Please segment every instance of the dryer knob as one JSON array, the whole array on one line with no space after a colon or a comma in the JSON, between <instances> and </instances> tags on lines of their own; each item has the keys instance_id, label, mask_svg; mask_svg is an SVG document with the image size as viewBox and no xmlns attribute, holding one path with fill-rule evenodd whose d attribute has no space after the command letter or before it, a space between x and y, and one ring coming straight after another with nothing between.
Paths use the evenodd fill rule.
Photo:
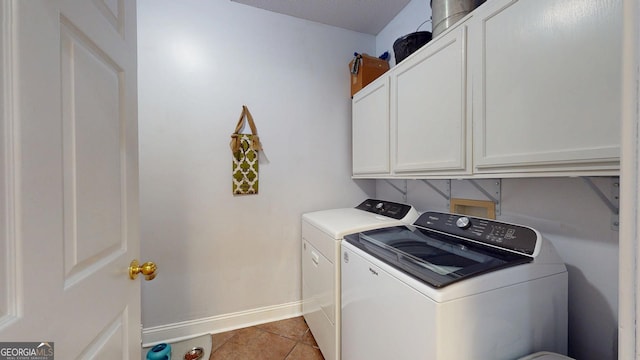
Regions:
<instances>
[{"instance_id":1,"label":"dryer knob","mask_svg":"<svg viewBox=\"0 0 640 360\"><path fill-rule=\"evenodd\" d=\"M466 229L470 227L471 226L471 222L469 218L467 217L459 217L456 222L456 226L461 229Z\"/></svg>"},{"instance_id":2,"label":"dryer knob","mask_svg":"<svg viewBox=\"0 0 640 360\"><path fill-rule=\"evenodd\" d=\"M380 203L377 203L375 207L377 211L383 211L384 209L384 203L382 202L378 202Z\"/></svg>"}]
</instances>

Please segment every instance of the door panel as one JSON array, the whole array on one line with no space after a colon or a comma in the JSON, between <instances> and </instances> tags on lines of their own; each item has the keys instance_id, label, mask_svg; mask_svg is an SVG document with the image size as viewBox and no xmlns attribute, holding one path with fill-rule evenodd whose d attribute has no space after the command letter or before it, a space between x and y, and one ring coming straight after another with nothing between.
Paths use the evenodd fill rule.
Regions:
<instances>
[{"instance_id":1,"label":"door panel","mask_svg":"<svg viewBox=\"0 0 640 360\"><path fill-rule=\"evenodd\" d=\"M50 0L46 1L2 1L3 35L3 78L3 105L8 104L3 115L2 159L7 159L0 169L12 185L2 187L2 220L9 230L0 239L9 266L0 268L2 297L0 301L0 341L47 341L55 343L55 357L62 359L137 359L140 355L140 279L131 282L128 275L129 261L139 257L138 212L138 185L135 2L118 0Z\"/></svg>"},{"instance_id":2,"label":"door panel","mask_svg":"<svg viewBox=\"0 0 640 360\"><path fill-rule=\"evenodd\" d=\"M405 174L427 172L433 173L442 172L450 173L467 171L468 148L470 129L466 111L467 99L467 24L459 24L456 29L446 34L436 42L429 44L397 67L392 76L392 91L391 118L396 130L392 132L392 144L394 151L393 172Z\"/></svg>"},{"instance_id":3,"label":"door panel","mask_svg":"<svg viewBox=\"0 0 640 360\"><path fill-rule=\"evenodd\" d=\"M121 102L122 70L96 45L67 20L63 19L61 30L61 75L63 114L64 215L65 223L65 235L64 242L66 283L71 284L79 279L89 276L112 258L121 255L126 247L126 234L123 227L126 222L122 211L123 197L123 160L120 149L123 131Z\"/></svg>"},{"instance_id":4,"label":"door panel","mask_svg":"<svg viewBox=\"0 0 640 360\"><path fill-rule=\"evenodd\" d=\"M102 330L84 350L78 359L121 359L134 358L127 353L127 347L125 346L127 339L126 326L128 315L126 311L116 316L116 319L102 329Z\"/></svg>"},{"instance_id":5,"label":"door panel","mask_svg":"<svg viewBox=\"0 0 640 360\"><path fill-rule=\"evenodd\" d=\"M390 169L389 142L389 76L383 75L355 95L352 104L352 166L354 175L373 174L388 174Z\"/></svg>"},{"instance_id":6,"label":"door panel","mask_svg":"<svg viewBox=\"0 0 640 360\"><path fill-rule=\"evenodd\" d=\"M94 0L96 5L98 9L105 18L118 33L122 36L124 35L124 12L124 0Z\"/></svg>"},{"instance_id":7,"label":"door panel","mask_svg":"<svg viewBox=\"0 0 640 360\"><path fill-rule=\"evenodd\" d=\"M557 2L553 0L527 1L500 0L490 4L476 17L471 39L474 79L474 160L475 172L528 172L562 170L618 170L620 155L620 122L622 31L622 2L613 0Z\"/></svg>"}]
</instances>

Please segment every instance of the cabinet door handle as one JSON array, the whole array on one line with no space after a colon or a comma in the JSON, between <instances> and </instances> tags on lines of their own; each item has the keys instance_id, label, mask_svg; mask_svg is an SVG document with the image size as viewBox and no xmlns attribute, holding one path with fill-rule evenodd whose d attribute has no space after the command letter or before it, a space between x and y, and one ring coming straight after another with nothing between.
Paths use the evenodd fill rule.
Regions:
<instances>
[{"instance_id":1,"label":"cabinet door handle","mask_svg":"<svg viewBox=\"0 0 640 360\"><path fill-rule=\"evenodd\" d=\"M317 267L319 264L319 256L315 251L311 251L311 259L315 266Z\"/></svg>"}]
</instances>

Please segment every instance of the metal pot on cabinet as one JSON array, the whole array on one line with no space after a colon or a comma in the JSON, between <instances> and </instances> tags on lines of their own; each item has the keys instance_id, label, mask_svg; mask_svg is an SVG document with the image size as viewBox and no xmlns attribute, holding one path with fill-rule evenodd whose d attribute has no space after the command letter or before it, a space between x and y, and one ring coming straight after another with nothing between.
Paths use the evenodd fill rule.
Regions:
<instances>
[{"instance_id":1,"label":"metal pot on cabinet","mask_svg":"<svg viewBox=\"0 0 640 360\"><path fill-rule=\"evenodd\" d=\"M431 0L430 3L432 11L432 27L433 37L435 37L451 26L464 17L480 5L486 1L484 0Z\"/></svg>"}]
</instances>

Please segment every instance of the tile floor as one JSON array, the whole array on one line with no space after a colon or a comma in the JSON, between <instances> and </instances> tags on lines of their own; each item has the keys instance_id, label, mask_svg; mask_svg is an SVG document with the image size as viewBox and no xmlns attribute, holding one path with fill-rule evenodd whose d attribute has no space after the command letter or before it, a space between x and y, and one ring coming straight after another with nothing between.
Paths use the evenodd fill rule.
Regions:
<instances>
[{"instance_id":1,"label":"tile floor","mask_svg":"<svg viewBox=\"0 0 640 360\"><path fill-rule=\"evenodd\" d=\"M322 355L303 317L297 317L279 321L212 335L212 349L210 360L324 360Z\"/></svg>"}]
</instances>

